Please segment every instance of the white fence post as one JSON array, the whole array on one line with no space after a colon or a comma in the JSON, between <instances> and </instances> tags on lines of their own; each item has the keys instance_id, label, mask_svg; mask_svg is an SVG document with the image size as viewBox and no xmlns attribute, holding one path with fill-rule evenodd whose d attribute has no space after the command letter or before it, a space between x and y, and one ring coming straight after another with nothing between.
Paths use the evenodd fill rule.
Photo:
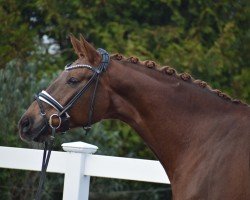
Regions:
<instances>
[{"instance_id":1,"label":"white fence post","mask_svg":"<svg viewBox=\"0 0 250 200\"><path fill-rule=\"evenodd\" d=\"M87 155L95 153L97 151L98 147L93 145L82 142L73 142L69 143L66 143L62 144L63 150L67 152L68 152L68 154L66 160L66 168L65 172L63 196L63 200L88 200L89 194L89 190L90 176L88 176L84 175L85 165L85 160Z\"/></svg>"}]
</instances>

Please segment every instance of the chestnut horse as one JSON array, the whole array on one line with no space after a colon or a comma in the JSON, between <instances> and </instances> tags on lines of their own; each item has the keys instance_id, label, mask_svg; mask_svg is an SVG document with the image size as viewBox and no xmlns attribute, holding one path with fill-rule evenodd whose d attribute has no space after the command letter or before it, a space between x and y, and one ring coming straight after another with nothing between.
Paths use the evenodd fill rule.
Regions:
<instances>
[{"instance_id":1,"label":"chestnut horse","mask_svg":"<svg viewBox=\"0 0 250 200\"><path fill-rule=\"evenodd\" d=\"M163 166L171 182L173 199L177 200L190 199L233 200L250 200L250 109L248 105L232 99L218 90L213 90L203 81L195 80L188 74L177 74L174 69L168 67L158 68L154 62L150 61L141 62L135 57L125 58L118 54L104 59L105 51L98 51L81 36L79 40L71 36L71 42L78 57L76 61L67 67L49 87L39 95L39 101L34 101L22 117L19 123L20 137L25 140L41 142L45 141L51 133L50 129L41 114L41 107L46 112L45 119L52 117L52 125L57 126L57 132L63 131L64 118L68 119L70 128L86 126L104 119L118 119L130 125L142 138L157 157ZM79 95L79 91L88 84L95 74L94 82ZM48 103L51 99L63 107L58 109L53 103ZM72 99L77 95L78 97L72 104ZM70 118L62 116L66 113Z\"/></svg>"}]
</instances>

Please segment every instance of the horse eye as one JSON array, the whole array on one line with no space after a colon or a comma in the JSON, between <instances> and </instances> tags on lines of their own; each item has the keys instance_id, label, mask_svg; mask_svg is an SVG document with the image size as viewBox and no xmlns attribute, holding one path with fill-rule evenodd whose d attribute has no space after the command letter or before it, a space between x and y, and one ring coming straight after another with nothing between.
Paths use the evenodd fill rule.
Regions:
<instances>
[{"instance_id":1,"label":"horse eye","mask_svg":"<svg viewBox=\"0 0 250 200\"><path fill-rule=\"evenodd\" d=\"M73 77L72 77L68 79L67 82L69 84L76 84L80 82L77 78Z\"/></svg>"}]
</instances>

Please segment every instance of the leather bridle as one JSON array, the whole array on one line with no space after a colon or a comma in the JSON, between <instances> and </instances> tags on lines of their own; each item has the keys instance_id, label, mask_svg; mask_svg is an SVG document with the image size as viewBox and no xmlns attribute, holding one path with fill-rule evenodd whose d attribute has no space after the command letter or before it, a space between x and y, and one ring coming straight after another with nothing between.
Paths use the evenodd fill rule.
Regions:
<instances>
[{"instance_id":1,"label":"leather bridle","mask_svg":"<svg viewBox=\"0 0 250 200\"><path fill-rule=\"evenodd\" d=\"M45 91L40 92L36 97L36 100L38 104L40 109L40 113L42 116L46 124L46 126L49 126L58 129L63 132L69 130L69 122L70 116L68 112L80 97L95 83L94 89L91 98L88 116L88 123L83 128L87 131L91 130L92 119L94 108L95 98L100 76L107 68L109 63L110 58L108 53L103 49L98 49L97 51L101 54L102 58L101 62L98 67L93 67L89 65L85 64L72 65L70 64L66 65L65 70L69 71L78 68L84 68L92 71L94 73L88 81L74 97L64 106L61 105L58 101ZM45 111L41 102L41 101L46 103L55 108L58 112L53 114L47 119ZM52 122L54 117L55 118L57 117L59 120L59 124L55 127L54 127Z\"/></svg>"},{"instance_id":2,"label":"leather bridle","mask_svg":"<svg viewBox=\"0 0 250 200\"><path fill-rule=\"evenodd\" d=\"M92 120L94 109L95 98L100 76L107 69L110 59L109 54L103 49L100 48L96 50L101 54L102 58L101 62L98 67L94 67L86 64L81 64L73 65L69 64L65 66L65 70L69 71L75 69L80 68L84 68L92 71L93 73L91 77L87 82L69 102L63 107L58 101L45 91L40 92L38 95L35 95L35 99L37 102L40 110L40 114L43 118L44 124L43 130L51 128L51 133L50 140L44 142L44 150L43 157L42 166L39 184L38 189L36 195L36 200L40 200L43 187L46 176L46 172L50 157L51 151L53 147L56 129L60 129L61 132L64 132L70 129L69 124L70 114L69 116L68 112L80 97L94 84L94 89L90 100L90 104L88 116L88 120L87 124L82 127L88 132L91 128ZM45 109L42 102L48 104L56 109L58 113L54 113L47 118ZM53 123L53 118L58 118L59 124L55 126ZM40 131L37 137L44 132L45 131Z\"/></svg>"}]
</instances>

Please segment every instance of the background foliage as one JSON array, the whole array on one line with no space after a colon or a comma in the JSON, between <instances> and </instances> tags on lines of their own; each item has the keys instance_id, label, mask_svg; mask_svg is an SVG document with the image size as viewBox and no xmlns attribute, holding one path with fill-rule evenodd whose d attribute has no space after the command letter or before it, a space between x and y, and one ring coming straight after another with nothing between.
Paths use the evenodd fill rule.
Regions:
<instances>
[{"instance_id":1,"label":"background foliage","mask_svg":"<svg viewBox=\"0 0 250 200\"><path fill-rule=\"evenodd\" d=\"M250 33L249 29L250 15L248 0L230 0L224 1L206 0L147 0L128 1L122 0L75 0L70 1L42 0L10 0L6 1L0 0L0 85L0 146L11 146L39 148L38 144L27 144L20 141L17 131L17 123L22 114L33 99L33 94L46 87L49 83L63 68L65 64L76 59L67 36L71 33L83 33L88 41L92 42L97 47L102 47L113 53L120 52L127 56L135 55L142 59L151 59L163 65L169 65L175 67L179 72L184 71L191 73L194 77L206 81L214 87L221 89L234 97L250 102L250 65L248 55L250 51ZM137 135L126 125L116 121L107 121L97 124L90 135L85 137L81 130L74 130L58 139L56 149L61 150L60 146L61 142L81 140L97 145L100 149L99 154L155 159L152 154ZM166 185L93 178L91 188L91 199L167 199L170 195L170 190ZM31 199L37 187L38 173L0 169L0 199L6 200L13 199ZM50 174L47 179L44 199L61 199L62 195L63 176Z\"/></svg>"}]
</instances>

